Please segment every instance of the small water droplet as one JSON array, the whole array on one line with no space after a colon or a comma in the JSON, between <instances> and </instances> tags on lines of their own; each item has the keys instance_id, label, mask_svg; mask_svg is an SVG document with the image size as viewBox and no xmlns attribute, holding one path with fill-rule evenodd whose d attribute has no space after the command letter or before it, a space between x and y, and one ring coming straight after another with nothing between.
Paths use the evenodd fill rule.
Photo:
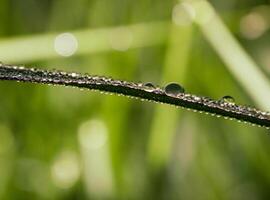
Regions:
<instances>
[{"instance_id":1,"label":"small water droplet","mask_svg":"<svg viewBox=\"0 0 270 200\"><path fill-rule=\"evenodd\" d=\"M144 90L150 92L151 92L155 90L155 86L150 82L148 82L143 85L144 86Z\"/></svg>"},{"instance_id":2,"label":"small water droplet","mask_svg":"<svg viewBox=\"0 0 270 200\"><path fill-rule=\"evenodd\" d=\"M142 87L144 84L140 82L139 82L136 84L140 87Z\"/></svg>"},{"instance_id":3,"label":"small water droplet","mask_svg":"<svg viewBox=\"0 0 270 200\"><path fill-rule=\"evenodd\" d=\"M232 97L228 95L222 97L221 101L225 103L234 104L235 103L235 99Z\"/></svg>"},{"instance_id":4,"label":"small water droplet","mask_svg":"<svg viewBox=\"0 0 270 200\"><path fill-rule=\"evenodd\" d=\"M146 82L148 83L144 83L144 86L149 87L153 87L151 88L156 87L150 82Z\"/></svg>"},{"instance_id":5,"label":"small water droplet","mask_svg":"<svg viewBox=\"0 0 270 200\"><path fill-rule=\"evenodd\" d=\"M78 76L77 73L71 73L71 76L74 77Z\"/></svg>"},{"instance_id":6,"label":"small water droplet","mask_svg":"<svg viewBox=\"0 0 270 200\"><path fill-rule=\"evenodd\" d=\"M196 96L195 96L192 98L196 101L200 101L202 99L200 97Z\"/></svg>"},{"instance_id":7,"label":"small water droplet","mask_svg":"<svg viewBox=\"0 0 270 200\"><path fill-rule=\"evenodd\" d=\"M165 88L165 94L169 96L176 96L180 93L184 93L185 92L184 88L177 83L170 83L166 85Z\"/></svg>"}]
</instances>

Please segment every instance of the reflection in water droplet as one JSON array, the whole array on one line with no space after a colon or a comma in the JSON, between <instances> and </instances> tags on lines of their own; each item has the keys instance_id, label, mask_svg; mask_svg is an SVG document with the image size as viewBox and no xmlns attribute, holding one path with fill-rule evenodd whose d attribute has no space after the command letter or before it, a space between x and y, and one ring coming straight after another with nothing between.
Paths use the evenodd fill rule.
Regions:
<instances>
[{"instance_id":1,"label":"reflection in water droplet","mask_svg":"<svg viewBox=\"0 0 270 200\"><path fill-rule=\"evenodd\" d=\"M144 86L144 90L150 92L151 92L155 90L155 86L150 82L148 82L143 85Z\"/></svg>"},{"instance_id":2,"label":"reflection in water droplet","mask_svg":"<svg viewBox=\"0 0 270 200\"><path fill-rule=\"evenodd\" d=\"M171 96L176 96L180 93L184 93L185 92L184 88L177 83L170 83L166 85L165 90L166 95Z\"/></svg>"},{"instance_id":3,"label":"reflection in water droplet","mask_svg":"<svg viewBox=\"0 0 270 200\"><path fill-rule=\"evenodd\" d=\"M235 103L235 99L233 97L226 95L227 96L223 96L221 100L225 103L235 104L233 103Z\"/></svg>"}]
</instances>

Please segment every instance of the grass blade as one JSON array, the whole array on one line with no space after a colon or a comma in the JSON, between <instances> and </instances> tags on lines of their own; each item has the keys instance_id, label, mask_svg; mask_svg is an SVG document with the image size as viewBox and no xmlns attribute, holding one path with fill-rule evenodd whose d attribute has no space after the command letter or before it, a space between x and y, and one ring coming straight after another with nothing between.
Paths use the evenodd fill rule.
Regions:
<instances>
[{"instance_id":1,"label":"grass blade","mask_svg":"<svg viewBox=\"0 0 270 200\"><path fill-rule=\"evenodd\" d=\"M238 105L234 103L229 103L219 100L214 100L207 97L203 97L185 93L181 93L176 96L167 95L163 89L159 87L151 88L140 83L128 82L129 81L116 80L109 78L97 76L83 75L75 73L70 73L50 70L49 71L31 68L27 68L20 66L16 66L1 64L0 69L0 80L10 80L22 82L27 82L49 84L71 86L79 88L82 88L121 95L132 97L159 103L163 103L194 110L195 111L210 113L214 115L237 119L237 120L268 128L270 128L270 113L259 110L251 107Z\"/></svg>"}]
</instances>

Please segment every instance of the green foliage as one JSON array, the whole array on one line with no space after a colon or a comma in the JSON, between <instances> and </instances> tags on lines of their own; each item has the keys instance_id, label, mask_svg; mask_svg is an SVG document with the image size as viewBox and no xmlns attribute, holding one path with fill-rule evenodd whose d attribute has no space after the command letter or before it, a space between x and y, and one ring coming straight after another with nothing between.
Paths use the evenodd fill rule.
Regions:
<instances>
[{"instance_id":1,"label":"green foliage","mask_svg":"<svg viewBox=\"0 0 270 200\"><path fill-rule=\"evenodd\" d=\"M13 82L0 82L0 97L0 199L170 199L268 199L270 179L269 166L269 136L267 130L231 121L193 113L164 105L158 105L147 102L134 101L127 98L101 95L70 88L25 84ZM226 95L233 96L237 103L255 105L262 109L269 108L269 84L269 48L267 31L269 26L269 6L263 0L249 1L210 1L213 6L230 31L225 33L232 40L225 40L215 37L220 30L210 26L203 26L204 18L203 12L195 11L202 21L195 19L194 23L183 26L175 26L192 16L192 9L185 4L191 13L187 16L181 6L175 9L175 18L172 23L172 11L177 1L150 0L126 1L121 0L39 1L0 0L0 60L6 63L22 63L32 66L46 66L64 70L111 76L117 79L150 82L164 86L169 82L178 82L185 87L187 92L218 99ZM55 38L66 31L76 37L60 37L61 41L71 42L74 51L56 47ZM238 62L252 64L245 73L236 73L234 64ZM243 46L234 50L236 39ZM235 62L228 62L228 54ZM227 54L226 49L233 51Z\"/></svg>"}]
</instances>

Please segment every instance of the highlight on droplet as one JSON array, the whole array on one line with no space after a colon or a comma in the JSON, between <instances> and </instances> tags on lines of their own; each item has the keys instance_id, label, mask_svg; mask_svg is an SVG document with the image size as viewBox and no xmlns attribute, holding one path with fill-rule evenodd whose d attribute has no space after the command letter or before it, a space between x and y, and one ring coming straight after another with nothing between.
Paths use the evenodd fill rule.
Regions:
<instances>
[{"instance_id":1,"label":"highlight on droplet","mask_svg":"<svg viewBox=\"0 0 270 200\"><path fill-rule=\"evenodd\" d=\"M54 41L54 48L57 54L58 54L62 56L67 57L71 56L77 51L78 47L78 42L76 37L71 33L64 33L57 35Z\"/></svg>"},{"instance_id":2,"label":"highlight on droplet","mask_svg":"<svg viewBox=\"0 0 270 200\"><path fill-rule=\"evenodd\" d=\"M133 36L132 32L129 28L125 27L120 27L115 29L114 29L110 31L109 36L109 43L112 49L119 51L125 51L129 49L132 44L133 40Z\"/></svg>"},{"instance_id":3,"label":"highlight on droplet","mask_svg":"<svg viewBox=\"0 0 270 200\"><path fill-rule=\"evenodd\" d=\"M156 88L154 84L150 82L147 82L143 84L144 90L148 92L153 92Z\"/></svg>"}]
</instances>

